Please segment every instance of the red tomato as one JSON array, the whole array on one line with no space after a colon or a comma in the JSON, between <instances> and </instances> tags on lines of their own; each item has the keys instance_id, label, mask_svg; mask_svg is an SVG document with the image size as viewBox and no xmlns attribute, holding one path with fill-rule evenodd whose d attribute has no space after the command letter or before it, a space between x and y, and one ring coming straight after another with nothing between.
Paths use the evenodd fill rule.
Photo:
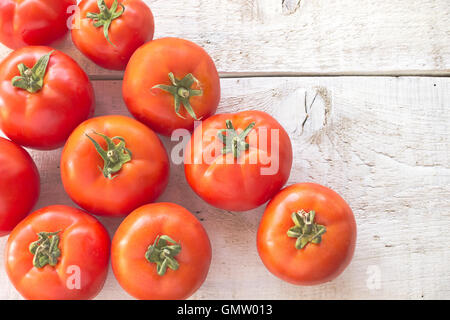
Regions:
<instances>
[{"instance_id":1,"label":"red tomato","mask_svg":"<svg viewBox=\"0 0 450 320\"><path fill-rule=\"evenodd\" d=\"M15 227L8 240L6 248L6 271L11 281L21 295L27 299L51 300L82 299L90 299L96 296L103 287L107 274L110 251L110 240L106 229L94 218L81 210L66 206L48 206L31 214Z\"/></svg>"},{"instance_id":2,"label":"red tomato","mask_svg":"<svg viewBox=\"0 0 450 320\"><path fill-rule=\"evenodd\" d=\"M24 149L10 141L0 137L0 237L8 234L32 209L38 199L40 187L40 179L38 171L34 162L27 152Z\"/></svg>"},{"instance_id":3,"label":"red tomato","mask_svg":"<svg viewBox=\"0 0 450 320\"><path fill-rule=\"evenodd\" d=\"M346 202L335 192L321 185L310 183L300 183L288 187L279 192L269 203L264 213L258 230L257 241L258 252L265 266L276 276L288 282L299 285L315 285L335 279L349 265L354 253L356 238L356 222L352 211Z\"/></svg>"},{"instance_id":4,"label":"red tomato","mask_svg":"<svg viewBox=\"0 0 450 320\"><path fill-rule=\"evenodd\" d=\"M76 27L71 30L73 41L80 51L95 63L104 68L118 70L124 70L128 62L134 51L146 42L153 39L154 31L154 19L151 11L147 5L141 0L106 0L102 1L102 9L101 11L97 0L82 0L79 5L81 18L79 28Z\"/></svg>"},{"instance_id":5,"label":"red tomato","mask_svg":"<svg viewBox=\"0 0 450 320\"><path fill-rule=\"evenodd\" d=\"M87 76L74 60L65 54L48 47L26 47L13 52L0 63L0 127L7 136L16 143L32 148L41 149L54 149L62 146L69 135L75 127L90 116L94 110L94 93L93 88Z\"/></svg>"},{"instance_id":6,"label":"red tomato","mask_svg":"<svg viewBox=\"0 0 450 320\"><path fill-rule=\"evenodd\" d=\"M263 204L279 191L288 179L292 164L292 149L290 139L286 132L278 122L265 112L257 111L245 111L233 114L218 114L204 121L201 126L197 127L186 149L185 158L185 172L188 183L199 196L207 202L216 207L227 210L242 211L253 209Z\"/></svg>"},{"instance_id":7,"label":"red tomato","mask_svg":"<svg viewBox=\"0 0 450 320\"><path fill-rule=\"evenodd\" d=\"M61 162L61 175L64 188L74 202L86 210L98 215L115 216L123 216L128 214L139 206L152 202L163 192L168 182L169 170L168 156L158 136L150 129L136 120L128 117L115 115L98 117L87 120L74 130L67 142L62 153Z\"/></svg>"},{"instance_id":8,"label":"red tomato","mask_svg":"<svg viewBox=\"0 0 450 320\"><path fill-rule=\"evenodd\" d=\"M156 203L143 206L132 212L122 223L117 230L112 242L112 265L115 276L122 287L131 295L138 299L155 300L171 299L172 300L185 299L192 295L202 284L207 276L211 261L211 246L207 233L199 221L191 213L181 206L171 203Z\"/></svg>"},{"instance_id":9,"label":"red tomato","mask_svg":"<svg viewBox=\"0 0 450 320\"><path fill-rule=\"evenodd\" d=\"M192 130L194 126L194 120L199 119L204 120L214 113L220 101L220 80L214 62L204 49L189 41L176 38L165 38L152 41L142 46L134 53L127 66L123 82L123 95L125 103L132 114L139 120L149 126L158 133L169 136L176 129L180 128Z\"/></svg>"},{"instance_id":10,"label":"red tomato","mask_svg":"<svg viewBox=\"0 0 450 320\"><path fill-rule=\"evenodd\" d=\"M69 6L76 6L76 0L0 0L0 42L9 47L15 49L29 45L45 45L63 36L68 31L67 22L71 13Z\"/></svg>"}]
</instances>

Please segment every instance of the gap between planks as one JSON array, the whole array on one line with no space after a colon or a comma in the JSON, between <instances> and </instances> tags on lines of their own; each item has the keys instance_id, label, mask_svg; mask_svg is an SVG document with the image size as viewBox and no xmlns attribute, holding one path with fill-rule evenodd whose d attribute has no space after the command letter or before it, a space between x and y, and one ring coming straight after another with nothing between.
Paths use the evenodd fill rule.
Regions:
<instances>
[{"instance_id":1,"label":"gap between planks","mask_svg":"<svg viewBox=\"0 0 450 320\"><path fill-rule=\"evenodd\" d=\"M229 72L223 72L219 73L220 78L249 78L272 77L450 77L450 70L446 70L442 71L403 71L381 72L346 72L308 73L286 72L241 72L237 73ZM90 75L89 78L93 81L123 80L123 74L115 74L111 75Z\"/></svg>"}]
</instances>

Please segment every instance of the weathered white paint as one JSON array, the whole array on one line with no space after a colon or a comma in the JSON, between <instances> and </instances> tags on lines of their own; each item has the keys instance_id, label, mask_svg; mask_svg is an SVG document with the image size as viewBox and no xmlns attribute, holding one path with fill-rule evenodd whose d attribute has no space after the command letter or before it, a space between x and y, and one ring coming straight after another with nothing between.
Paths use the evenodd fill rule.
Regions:
<instances>
[{"instance_id":1,"label":"weathered white paint","mask_svg":"<svg viewBox=\"0 0 450 320\"><path fill-rule=\"evenodd\" d=\"M406 0L384 1L362 0L194 0L187 1L146 0L155 15L156 30L155 38L174 36L189 39L203 46L215 60L219 71L223 74L258 72L308 74L407 74L450 75L450 6L448 0ZM120 77L121 73L100 69L88 60L73 46L69 36L63 41L53 45L74 57L91 76ZM0 45L0 58L4 57L10 50Z\"/></svg>"},{"instance_id":2,"label":"weathered white paint","mask_svg":"<svg viewBox=\"0 0 450 320\"><path fill-rule=\"evenodd\" d=\"M449 248L450 206L450 78L332 77L306 78L272 78L222 79L223 98L218 112L231 112L250 109L264 110L276 117L288 131L293 143L295 159L289 183L313 181L333 188L346 199L354 211L358 226L358 237L355 257L346 271L335 281L315 287L298 287L285 283L271 275L262 264L257 254L255 240L258 224L264 207L244 213L225 212L211 207L198 198L186 183L182 166L172 165L170 184L159 201L171 201L185 206L202 221L210 236L213 248L213 260L208 279L192 299L343 299L394 298L437 299L450 297L450 252ZM53 204L73 204L64 192L60 181L59 166L60 150L50 152L31 151L41 173L42 193L37 207ZM110 114L128 114L121 99L121 81L94 81L97 99L97 115ZM102 299L124 299L129 297L119 286L110 271L106 285L98 297ZM0 263L0 299L15 299L20 297L10 284L4 271L2 256ZM107 219L100 219L112 234L122 219ZM305 116L305 92L309 117L301 131ZM176 143L163 139L169 151ZM0 251L3 252L6 238L1 238ZM317 92L316 102L309 107ZM208 8L208 1L201 1Z\"/></svg>"}]
</instances>

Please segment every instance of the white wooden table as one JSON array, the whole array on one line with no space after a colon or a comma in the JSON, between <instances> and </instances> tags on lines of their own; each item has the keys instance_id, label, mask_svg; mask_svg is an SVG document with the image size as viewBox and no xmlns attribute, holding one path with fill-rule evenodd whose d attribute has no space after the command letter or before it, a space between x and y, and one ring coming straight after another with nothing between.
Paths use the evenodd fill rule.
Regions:
<instances>
[{"instance_id":1,"label":"white wooden table","mask_svg":"<svg viewBox=\"0 0 450 320\"><path fill-rule=\"evenodd\" d=\"M194 194L186 183L182 165L172 164L170 184L160 200L181 204L197 215L209 233L213 248L213 259L208 279L192 299L399 299L450 299L450 78L450 0L401 0L385 1L361 0L192 0L146 0L155 15L156 37L176 36L192 40L205 48L215 61L222 78L222 100L218 112L257 109L267 111L282 123L290 135L294 149L294 163L289 183L312 181L331 187L346 199L354 211L358 226L358 238L354 259L346 271L333 282L313 287L298 287L285 283L271 275L261 263L256 250L256 231L264 207L245 213L224 212L207 205ZM95 87L97 104L96 115L128 113L121 97L121 72L113 72L97 67L78 52L68 37L54 46L75 58L89 74ZM52 204L74 205L62 189L59 170L60 150L49 152L30 151L41 172L42 192L37 208ZM111 271L105 286L98 299L124 299L131 298L120 288ZM8 279L0 261L0 299L20 299ZM112 235L121 220L101 218ZM318 92L303 130L301 125L305 117L305 95L309 105ZM164 142L169 152L175 143L165 137ZM11 51L1 46L0 59ZM4 250L6 237L0 239L0 252Z\"/></svg>"}]
</instances>

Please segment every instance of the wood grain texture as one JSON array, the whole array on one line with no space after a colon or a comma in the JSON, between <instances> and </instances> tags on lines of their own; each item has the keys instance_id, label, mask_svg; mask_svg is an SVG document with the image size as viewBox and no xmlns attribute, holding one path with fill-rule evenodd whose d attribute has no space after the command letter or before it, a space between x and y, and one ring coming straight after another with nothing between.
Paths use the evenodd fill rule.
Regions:
<instances>
[{"instance_id":1,"label":"wood grain texture","mask_svg":"<svg viewBox=\"0 0 450 320\"><path fill-rule=\"evenodd\" d=\"M185 206L201 220L208 232L213 245L213 259L209 275L203 286L192 298L197 299L350 299L384 298L442 299L450 297L450 253L448 244L450 240L450 116L450 78L331 77L309 78L222 79L223 97L218 113L254 109L267 111L280 121L291 137L294 150L294 164L289 183L312 181L331 187L346 199L354 211L358 226L358 239L354 259L346 271L333 282L313 287L298 287L285 283L271 275L262 264L257 254L255 241L258 224L264 207L244 213L225 212L211 207L196 196L186 183L182 166L173 164L168 188L159 201L171 201ZM38 207L54 204L74 205L64 192L60 181L59 166L60 149L52 152L31 151L42 176L42 192ZM121 81L94 81L97 94L97 115L110 114L128 114L121 99ZM106 284L98 299L122 299L131 298L119 287L111 271ZM20 298L5 275L2 256L0 263L0 299L15 299ZM101 218L112 235L121 220ZM176 143L165 138L164 142L170 153ZM6 238L0 238L0 251L3 252ZM305 93L308 118L302 129L305 116Z\"/></svg>"},{"instance_id":2,"label":"wood grain texture","mask_svg":"<svg viewBox=\"0 0 450 320\"><path fill-rule=\"evenodd\" d=\"M298 74L330 74L433 75L450 75L450 8L448 0L403 0L387 1L353 0L191 0L187 3L163 0L145 0L155 15L155 38L170 36L181 37L196 42L206 49L214 59L221 74L275 73ZM64 40L52 45L74 57L91 77L120 78L122 73L101 69L84 57L73 45L69 36ZM0 45L0 59L11 51Z\"/></svg>"}]
</instances>

